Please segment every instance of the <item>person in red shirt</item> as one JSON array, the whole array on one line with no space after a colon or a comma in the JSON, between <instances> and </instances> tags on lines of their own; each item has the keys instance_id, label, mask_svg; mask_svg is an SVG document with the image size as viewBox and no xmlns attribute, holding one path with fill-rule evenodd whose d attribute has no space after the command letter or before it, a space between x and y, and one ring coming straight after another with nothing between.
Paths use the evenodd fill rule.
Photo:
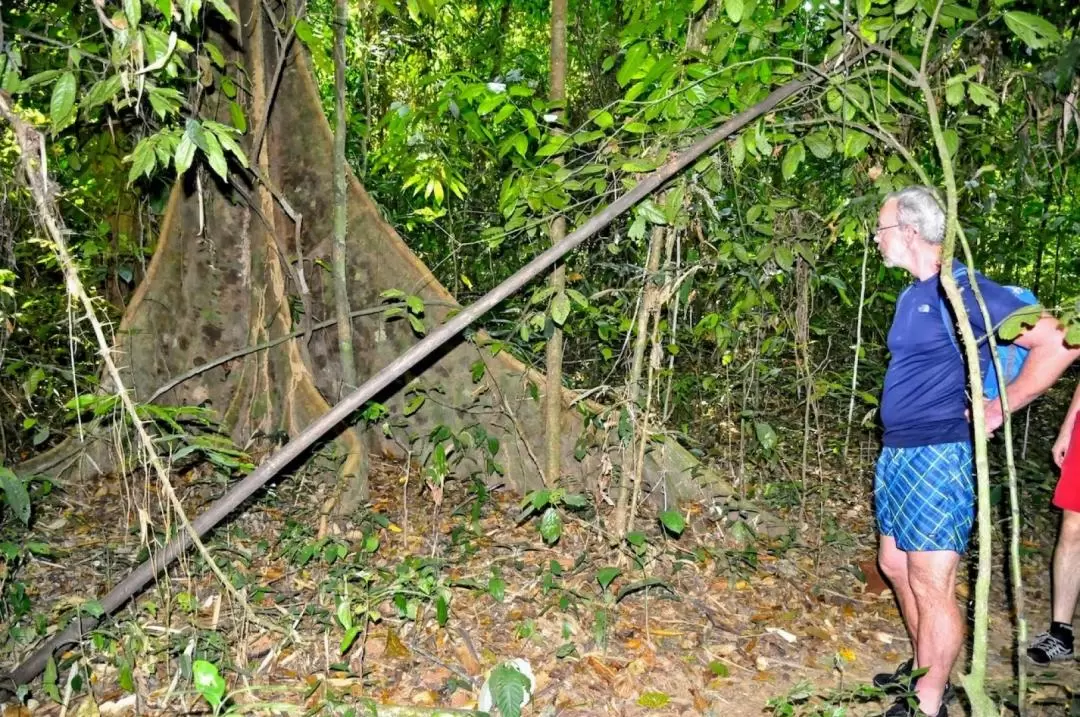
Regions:
<instances>
[{"instance_id":1,"label":"person in red shirt","mask_svg":"<svg viewBox=\"0 0 1080 717\"><path fill-rule=\"evenodd\" d=\"M1080 435L1076 434L1080 426L1077 416L1080 411L1080 385L1078 385L1052 450L1053 457L1061 472L1052 503L1063 511L1061 527L1052 563L1052 615L1049 629L1034 638L1026 653L1035 664L1045 665L1054 661L1067 660L1074 658L1073 617L1080 591Z\"/></svg>"}]
</instances>

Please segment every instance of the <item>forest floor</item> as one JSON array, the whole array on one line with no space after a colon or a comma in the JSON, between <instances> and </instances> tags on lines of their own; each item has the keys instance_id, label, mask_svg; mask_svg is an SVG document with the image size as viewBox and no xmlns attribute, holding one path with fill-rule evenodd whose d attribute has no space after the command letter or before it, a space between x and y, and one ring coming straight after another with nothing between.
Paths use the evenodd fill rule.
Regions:
<instances>
[{"instance_id":1,"label":"forest floor","mask_svg":"<svg viewBox=\"0 0 1080 717\"><path fill-rule=\"evenodd\" d=\"M371 508L336 536L317 538L315 522L327 487L308 476L281 481L215 534L213 552L259 616L294 634L281 636L248 621L199 560L190 557L48 674L28 708L8 707L4 714L93 715L211 713L188 679L193 658L213 662L227 680L230 703L240 714L345 714L363 697L390 704L473 708L486 673L503 660L527 660L537 682L526 715L877 715L885 704L864 688L871 675L908 658L909 646L891 595L875 577L869 467L813 481L830 489L807 496L805 505L771 506L796 528L790 538L766 541L704 506L684 506L688 524L679 538L662 533L654 514L638 518L647 537L638 550L612 548L588 515L566 521L559 541L546 546L537 531L537 519L520 520L519 496L450 482L438 512L413 467L384 460L374 466ZM40 504L31 539L48 545L51 555L33 559L17 573L32 609L14 623L3 623L1 664L9 668L28 652L28 636L82 601L103 593L145 555L138 515L158 501L152 487L115 479L56 492ZM1053 513L1037 510L1025 529L1023 573L1031 632L1043 630L1049 599L1047 566L1056 530ZM996 695L1015 700L1013 625L999 548L992 593L988 684ZM1034 672L1029 698L1031 715L1069 715L1071 693L1080 683L1077 664ZM205 469L177 476L178 489L194 512L224 489ZM1046 505L1050 474L1023 499ZM968 714L962 695L949 714ZM974 593L964 569L960 595ZM343 656L340 649L347 632L356 639Z\"/></svg>"}]
</instances>

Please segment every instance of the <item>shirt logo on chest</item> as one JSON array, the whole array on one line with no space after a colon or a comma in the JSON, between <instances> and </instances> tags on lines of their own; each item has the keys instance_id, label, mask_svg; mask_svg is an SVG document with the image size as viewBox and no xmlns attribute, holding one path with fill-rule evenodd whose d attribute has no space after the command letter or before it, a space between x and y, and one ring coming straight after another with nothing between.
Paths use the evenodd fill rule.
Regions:
<instances>
[{"instance_id":1,"label":"shirt logo on chest","mask_svg":"<svg viewBox=\"0 0 1080 717\"><path fill-rule=\"evenodd\" d=\"M932 310L929 304L922 304L917 307L917 311L920 313L928 313Z\"/></svg>"}]
</instances>

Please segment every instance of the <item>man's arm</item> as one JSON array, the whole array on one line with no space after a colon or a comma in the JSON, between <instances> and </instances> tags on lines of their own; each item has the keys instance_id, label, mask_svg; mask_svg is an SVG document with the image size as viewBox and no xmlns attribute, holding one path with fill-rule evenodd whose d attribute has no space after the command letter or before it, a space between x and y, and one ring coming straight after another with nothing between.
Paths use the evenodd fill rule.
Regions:
<instances>
[{"instance_id":1,"label":"man's arm","mask_svg":"<svg viewBox=\"0 0 1080 717\"><path fill-rule=\"evenodd\" d=\"M1015 339L1015 343L1030 350L1021 372L1007 388L1008 409L1014 413L1028 404L1048 389L1080 354L1080 347L1070 347L1065 344L1065 334L1056 318L1045 313L1036 324ZM1003 424L1001 401L997 399L986 400L985 412L988 434L994 431Z\"/></svg>"}]
</instances>

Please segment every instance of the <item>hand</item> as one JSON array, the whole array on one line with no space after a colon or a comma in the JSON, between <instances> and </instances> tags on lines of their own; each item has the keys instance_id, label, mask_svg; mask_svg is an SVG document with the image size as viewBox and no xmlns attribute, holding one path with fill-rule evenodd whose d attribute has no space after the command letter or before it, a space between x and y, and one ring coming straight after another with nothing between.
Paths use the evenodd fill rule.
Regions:
<instances>
[{"instance_id":1,"label":"hand","mask_svg":"<svg viewBox=\"0 0 1080 717\"><path fill-rule=\"evenodd\" d=\"M996 398L994 399L984 399L984 410L987 438L991 437L997 429L1001 427L1004 421L1000 400Z\"/></svg>"},{"instance_id":2,"label":"hand","mask_svg":"<svg viewBox=\"0 0 1080 717\"><path fill-rule=\"evenodd\" d=\"M1068 450L1072 431L1067 429L1066 431L1064 425L1052 447L1052 455L1055 462L1058 467L1062 467L1066 454Z\"/></svg>"}]
</instances>

